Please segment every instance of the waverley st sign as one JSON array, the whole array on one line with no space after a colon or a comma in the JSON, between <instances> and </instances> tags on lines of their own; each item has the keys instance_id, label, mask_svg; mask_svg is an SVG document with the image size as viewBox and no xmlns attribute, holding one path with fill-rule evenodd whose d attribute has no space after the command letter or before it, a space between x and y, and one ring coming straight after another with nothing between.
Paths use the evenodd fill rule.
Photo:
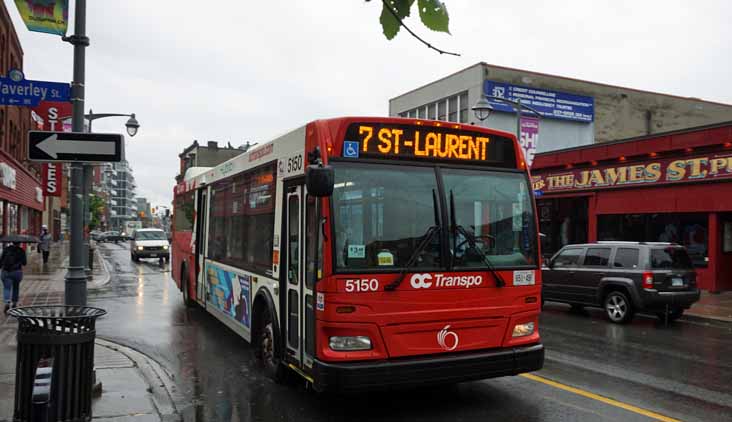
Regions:
<instances>
[{"instance_id":1,"label":"waverley st sign","mask_svg":"<svg viewBox=\"0 0 732 422\"><path fill-rule=\"evenodd\" d=\"M8 72L8 77L0 77L0 105L28 106L33 107L38 106L41 101L69 102L70 98L70 85L66 83L26 80L22 72L16 69L13 69Z\"/></svg>"}]
</instances>

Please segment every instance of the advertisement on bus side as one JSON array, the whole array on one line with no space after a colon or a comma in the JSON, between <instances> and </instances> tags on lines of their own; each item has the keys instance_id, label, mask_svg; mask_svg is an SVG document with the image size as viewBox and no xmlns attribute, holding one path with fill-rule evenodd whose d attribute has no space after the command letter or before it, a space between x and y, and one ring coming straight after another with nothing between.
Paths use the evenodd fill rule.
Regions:
<instances>
[{"instance_id":1,"label":"advertisement on bus side","mask_svg":"<svg viewBox=\"0 0 732 422\"><path fill-rule=\"evenodd\" d=\"M209 303L238 322L249 328L251 323L250 312L250 296L251 276L228 271L214 264L206 263L206 269L207 279L211 294Z\"/></svg>"}]
</instances>

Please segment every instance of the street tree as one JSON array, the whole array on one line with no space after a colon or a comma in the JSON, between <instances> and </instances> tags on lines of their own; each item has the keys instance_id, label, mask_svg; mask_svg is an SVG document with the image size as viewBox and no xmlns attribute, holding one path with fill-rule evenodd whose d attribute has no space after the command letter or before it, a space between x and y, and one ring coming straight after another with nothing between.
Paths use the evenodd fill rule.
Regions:
<instances>
[{"instance_id":1,"label":"street tree","mask_svg":"<svg viewBox=\"0 0 732 422\"><path fill-rule=\"evenodd\" d=\"M432 45L420 37L404 23L404 19L410 16L411 10L415 2L415 0L382 0L382 12L380 16L380 21L384 35L388 40L392 40L399 32L402 27L414 37L431 49L435 50L441 54L447 54L459 56L459 54L442 50ZM449 16L445 4L438 0L416 0L420 19L424 26L434 31L448 33L449 35Z\"/></svg>"}]
</instances>

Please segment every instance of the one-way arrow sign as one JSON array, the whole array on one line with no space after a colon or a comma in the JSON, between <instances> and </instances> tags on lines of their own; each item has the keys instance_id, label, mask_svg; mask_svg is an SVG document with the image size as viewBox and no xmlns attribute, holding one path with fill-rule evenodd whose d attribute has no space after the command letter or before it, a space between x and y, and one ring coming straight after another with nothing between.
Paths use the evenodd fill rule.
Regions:
<instances>
[{"instance_id":1,"label":"one-way arrow sign","mask_svg":"<svg viewBox=\"0 0 732 422\"><path fill-rule=\"evenodd\" d=\"M124 137L120 134L110 134L65 132L29 131L29 160L47 162L121 162L124 158Z\"/></svg>"}]
</instances>

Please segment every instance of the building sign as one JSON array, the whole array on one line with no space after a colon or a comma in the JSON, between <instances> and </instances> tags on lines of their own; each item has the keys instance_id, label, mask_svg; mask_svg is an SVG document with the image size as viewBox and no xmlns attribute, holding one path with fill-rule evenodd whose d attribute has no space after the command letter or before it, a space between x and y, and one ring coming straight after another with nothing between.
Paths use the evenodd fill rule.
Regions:
<instances>
[{"instance_id":1,"label":"building sign","mask_svg":"<svg viewBox=\"0 0 732 422\"><path fill-rule=\"evenodd\" d=\"M27 27L30 31L46 33L62 36L66 34L68 22L68 0L15 0L16 6L20 15Z\"/></svg>"},{"instance_id":2,"label":"building sign","mask_svg":"<svg viewBox=\"0 0 732 422\"><path fill-rule=\"evenodd\" d=\"M528 167L530 167L536 154L538 144L539 132L539 118L533 117L521 116L520 128L521 132L520 137L520 143L523 150L525 159Z\"/></svg>"},{"instance_id":3,"label":"building sign","mask_svg":"<svg viewBox=\"0 0 732 422\"><path fill-rule=\"evenodd\" d=\"M463 162L479 162L495 164L501 163L506 166L515 167L516 161L512 140L501 136L446 127L438 127L414 125L377 123L354 123L348 127L344 141L343 158L376 158Z\"/></svg>"},{"instance_id":4,"label":"building sign","mask_svg":"<svg viewBox=\"0 0 732 422\"><path fill-rule=\"evenodd\" d=\"M61 196L61 186L60 182L63 171L63 164L59 163L42 163L42 176L43 190L46 196Z\"/></svg>"},{"instance_id":5,"label":"building sign","mask_svg":"<svg viewBox=\"0 0 732 422\"><path fill-rule=\"evenodd\" d=\"M0 105L6 105L34 107L39 105L41 101L47 101L66 102L70 101L70 85L67 83L62 83L42 81L26 80L22 72L17 69L13 69L8 72L8 77L0 77Z\"/></svg>"},{"instance_id":6,"label":"building sign","mask_svg":"<svg viewBox=\"0 0 732 422\"><path fill-rule=\"evenodd\" d=\"M37 187L35 188L36 192L36 201L40 203L43 203L43 191L41 188Z\"/></svg>"},{"instance_id":7,"label":"building sign","mask_svg":"<svg viewBox=\"0 0 732 422\"><path fill-rule=\"evenodd\" d=\"M629 187L718 180L722 179L732 181L732 152L723 154L709 155L672 159L665 159L642 163L571 170L544 174L533 174L532 179L533 188L535 192L545 193L575 191L593 189Z\"/></svg>"},{"instance_id":8,"label":"building sign","mask_svg":"<svg viewBox=\"0 0 732 422\"><path fill-rule=\"evenodd\" d=\"M17 180L16 175L16 170L10 165L4 162L0 162L0 184L5 187L13 190L16 189Z\"/></svg>"},{"instance_id":9,"label":"building sign","mask_svg":"<svg viewBox=\"0 0 732 422\"><path fill-rule=\"evenodd\" d=\"M526 104L539 112L542 117L587 122L592 122L594 118L594 98L592 97L554 91L532 87L528 87L486 80L484 84L484 91L486 95L504 98ZM487 98L491 105L496 111L515 113L512 105Z\"/></svg>"}]
</instances>

